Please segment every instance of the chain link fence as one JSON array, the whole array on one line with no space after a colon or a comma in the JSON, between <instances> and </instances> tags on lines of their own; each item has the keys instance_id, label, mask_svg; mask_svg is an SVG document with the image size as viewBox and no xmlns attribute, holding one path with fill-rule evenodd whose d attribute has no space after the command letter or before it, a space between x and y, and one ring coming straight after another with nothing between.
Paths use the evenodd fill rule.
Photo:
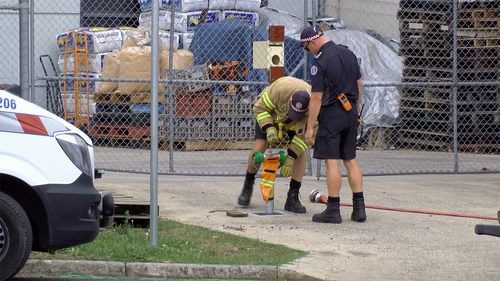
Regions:
<instances>
[{"instance_id":1,"label":"chain link fence","mask_svg":"<svg viewBox=\"0 0 500 281\"><path fill-rule=\"evenodd\" d=\"M32 64L35 77L32 89L33 100L86 131L94 140L96 166L107 170L149 173L154 135L158 136L158 171L162 174L211 175L244 175L246 168L246 160L253 142L255 119L252 114L252 101L269 83L269 70L256 67L263 64L274 65L270 52L278 57L287 75L310 80L309 69L313 56L296 47L302 29L309 24L319 24L327 38L349 47L358 56L364 82L362 122L359 129L358 160L365 175L500 171L500 83L498 70L500 36L500 1L403 1L211 0L187 0L175 1L159 0L155 12L151 0L75 1L36 1L30 13L34 21ZM18 37L19 15L5 6L19 4L0 1L1 22L7 27L0 36ZM17 47L2 40L2 48L10 48L5 59L12 68L0 70L7 83L15 83L16 75L9 76L9 71L19 72ZM285 26L285 39L278 51L256 42L267 42L271 25ZM307 174L323 177L325 172L322 162L309 158ZM284 150L288 139L271 150ZM158 111L158 118L152 122L152 108ZM156 26L159 30L159 37L152 35ZM159 83L152 86L151 77Z\"/></svg>"},{"instance_id":2,"label":"chain link fence","mask_svg":"<svg viewBox=\"0 0 500 281\"><path fill-rule=\"evenodd\" d=\"M0 47L2 52L6 54L5 59L2 55L2 65L7 69L1 72L0 81L0 89L6 88L12 84L19 84L20 58L20 48L19 44L20 40L20 6L18 1L12 0L0 0L0 26L2 26L2 31L0 34Z\"/></svg>"}]
</instances>

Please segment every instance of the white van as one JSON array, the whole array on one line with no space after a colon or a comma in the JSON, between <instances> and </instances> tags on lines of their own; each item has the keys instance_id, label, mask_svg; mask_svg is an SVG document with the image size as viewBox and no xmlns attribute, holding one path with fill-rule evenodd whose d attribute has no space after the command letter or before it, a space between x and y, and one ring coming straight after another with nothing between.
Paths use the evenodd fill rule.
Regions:
<instances>
[{"instance_id":1,"label":"white van","mask_svg":"<svg viewBox=\"0 0 500 281\"><path fill-rule=\"evenodd\" d=\"M0 90L0 281L13 277L19 272L26 262L32 250L52 253L56 250L93 241L98 234L102 209L102 196L94 187L94 161L93 146L90 138L74 126L59 117L40 107L6 91ZM112 215L114 208L112 197L105 195L104 215Z\"/></svg>"}]
</instances>

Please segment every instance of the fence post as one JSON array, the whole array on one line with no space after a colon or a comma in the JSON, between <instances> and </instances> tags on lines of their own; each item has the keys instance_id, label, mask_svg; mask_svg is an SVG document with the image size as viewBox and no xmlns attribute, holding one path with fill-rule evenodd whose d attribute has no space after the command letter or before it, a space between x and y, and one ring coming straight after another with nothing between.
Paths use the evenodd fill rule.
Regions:
<instances>
[{"instance_id":1,"label":"fence post","mask_svg":"<svg viewBox=\"0 0 500 281\"><path fill-rule=\"evenodd\" d=\"M26 100L30 100L29 93L29 57L30 53L29 46L29 0L19 0L20 11L19 16L20 38L19 50L20 54L20 79L21 93L21 97Z\"/></svg>"},{"instance_id":2,"label":"fence post","mask_svg":"<svg viewBox=\"0 0 500 281\"><path fill-rule=\"evenodd\" d=\"M158 84L159 80L159 1L152 1L151 34L151 68L151 107L150 130L151 137L150 174L150 235L150 246L157 247L158 243L158 120L159 88Z\"/></svg>"}]
</instances>

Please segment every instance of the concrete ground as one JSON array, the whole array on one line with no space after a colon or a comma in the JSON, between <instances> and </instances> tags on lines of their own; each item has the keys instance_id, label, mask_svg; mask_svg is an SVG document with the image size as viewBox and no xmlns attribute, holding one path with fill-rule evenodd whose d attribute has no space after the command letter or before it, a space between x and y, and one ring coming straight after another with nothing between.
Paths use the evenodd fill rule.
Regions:
<instances>
[{"instance_id":1,"label":"concrete ground","mask_svg":"<svg viewBox=\"0 0 500 281\"><path fill-rule=\"evenodd\" d=\"M307 214L294 214L287 212L287 216L252 216L236 218L227 216L225 210L236 209L247 212L264 212L266 207L257 185L249 208L240 208L236 202L243 183L243 177L208 177L158 176L158 201L161 217L274 243L306 251L311 254L279 268L318 280L500 280L500 238L474 234L475 224L499 224L494 219L500 207L500 174L491 174L371 176L364 178L365 203L373 208L367 208L367 221L363 223L350 221L352 207L345 205L341 207L343 222L339 224L321 224L311 222L312 215L324 210L325 204L310 202L308 196L311 190L316 189L327 195L325 180L307 176L303 181L300 199L307 209ZM127 195L142 201L150 200L150 175L106 172L101 179L96 180L96 189L103 191ZM283 211L289 179L277 178L275 185L275 211ZM345 177L341 193L341 204L351 203L351 192Z\"/></svg>"}]
</instances>

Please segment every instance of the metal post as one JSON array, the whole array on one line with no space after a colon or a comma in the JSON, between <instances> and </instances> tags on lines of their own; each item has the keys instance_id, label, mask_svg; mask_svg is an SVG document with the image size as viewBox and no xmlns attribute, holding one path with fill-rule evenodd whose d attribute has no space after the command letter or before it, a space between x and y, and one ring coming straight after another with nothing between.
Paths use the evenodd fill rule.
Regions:
<instances>
[{"instance_id":1,"label":"metal post","mask_svg":"<svg viewBox=\"0 0 500 281\"><path fill-rule=\"evenodd\" d=\"M29 100L29 54L30 56L29 44L30 40L29 39L29 0L19 0L20 11L19 16L20 38L19 37L20 43L19 47L20 59L20 75L21 97L26 100Z\"/></svg>"},{"instance_id":2,"label":"metal post","mask_svg":"<svg viewBox=\"0 0 500 281\"><path fill-rule=\"evenodd\" d=\"M159 78L159 5L158 1L152 1L152 19L151 54L151 65L152 69L151 74L151 124L150 128L151 132L151 147L150 196L150 245L157 248L158 238L158 159L158 98L159 90L158 86Z\"/></svg>"},{"instance_id":3,"label":"metal post","mask_svg":"<svg viewBox=\"0 0 500 281\"><path fill-rule=\"evenodd\" d=\"M321 159L317 159L317 170L316 174L318 181L321 176L321 165L322 161Z\"/></svg>"},{"instance_id":4,"label":"metal post","mask_svg":"<svg viewBox=\"0 0 500 281\"><path fill-rule=\"evenodd\" d=\"M458 82L457 73L457 9L458 5L457 4L457 0L454 0L453 3L453 88L453 141L454 163L454 172L458 172L459 168L458 163L458 151L457 144L458 146L457 135L458 134L457 127L457 95L458 87L456 83Z\"/></svg>"},{"instance_id":5,"label":"metal post","mask_svg":"<svg viewBox=\"0 0 500 281\"><path fill-rule=\"evenodd\" d=\"M268 215L273 215L274 213L274 195L271 200L271 198L269 198L269 201L264 205L266 205L266 209L265 214ZM272 189L274 190L274 185ZM273 193L273 192L274 191L270 192Z\"/></svg>"},{"instance_id":6,"label":"metal post","mask_svg":"<svg viewBox=\"0 0 500 281\"><path fill-rule=\"evenodd\" d=\"M318 9L318 5L317 1L312 1L312 25L315 26L317 25L317 21L316 21Z\"/></svg>"},{"instance_id":7,"label":"metal post","mask_svg":"<svg viewBox=\"0 0 500 281\"><path fill-rule=\"evenodd\" d=\"M170 37L169 63L168 70L168 92L169 96L168 100L169 112L168 124L169 124L168 128L169 138L169 170L172 174L174 171L174 146L173 142L174 138L173 134L174 128L173 120L174 110L174 101L175 95L174 88L172 80L173 80L173 54L174 50L173 45L174 35L175 13L175 7L173 1L171 7Z\"/></svg>"},{"instance_id":8,"label":"metal post","mask_svg":"<svg viewBox=\"0 0 500 281\"><path fill-rule=\"evenodd\" d=\"M307 60L308 53L305 49L303 52L303 56L306 58L303 67L303 79L306 80L307 80L308 67ZM307 22L308 16L308 0L305 0L304 3L304 17L303 21L304 25L304 30L308 25L308 20Z\"/></svg>"},{"instance_id":9,"label":"metal post","mask_svg":"<svg viewBox=\"0 0 500 281\"><path fill-rule=\"evenodd\" d=\"M36 103L36 97L35 92L36 94L35 81L35 59L34 61L35 54L34 49L35 51L34 32L34 1L30 1L29 11L30 19L30 41L29 39L30 45L30 57L29 61L31 61L30 66L30 83L29 100L34 103Z\"/></svg>"}]
</instances>

